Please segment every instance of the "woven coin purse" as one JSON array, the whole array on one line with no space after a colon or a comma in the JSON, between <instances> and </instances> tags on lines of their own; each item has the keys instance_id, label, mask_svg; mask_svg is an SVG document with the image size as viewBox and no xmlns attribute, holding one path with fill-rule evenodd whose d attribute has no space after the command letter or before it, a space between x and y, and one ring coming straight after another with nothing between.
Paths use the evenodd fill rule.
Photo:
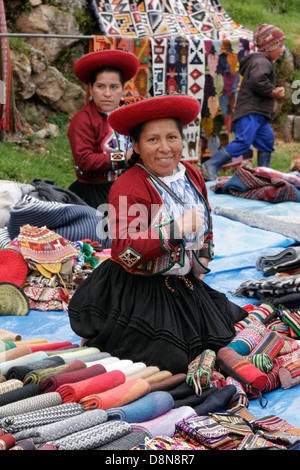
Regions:
<instances>
[{"instance_id":1,"label":"woven coin purse","mask_svg":"<svg viewBox=\"0 0 300 470\"><path fill-rule=\"evenodd\" d=\"M203 389L207 388L210 386L212 378L212 374L214 367L216 358L216 354L213 350L207 349L198 356L189 364L188 369L186 380L187 384L195 388L195 392L197 395L201 395Z\"/></svg>"}]
</instances>

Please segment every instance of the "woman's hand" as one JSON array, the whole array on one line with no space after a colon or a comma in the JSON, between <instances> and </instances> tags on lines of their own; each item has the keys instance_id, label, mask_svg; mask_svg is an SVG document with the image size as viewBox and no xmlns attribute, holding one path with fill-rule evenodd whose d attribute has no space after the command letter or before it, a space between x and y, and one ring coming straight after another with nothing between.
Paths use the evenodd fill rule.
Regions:
<instances>
[{"instance_id":1,"label":"woman's hand","mask_svg":"<svg viewBox=\"0 0 300 470\"><path fill-rule=\"evenodd\" d=\"M202 209L198 207L186 210L175 222L175 225L179 232L175 234L175 238L181 238L185 235L193 233L202 232L204 227L204 215Z\"/></svg>"}]
</instances>

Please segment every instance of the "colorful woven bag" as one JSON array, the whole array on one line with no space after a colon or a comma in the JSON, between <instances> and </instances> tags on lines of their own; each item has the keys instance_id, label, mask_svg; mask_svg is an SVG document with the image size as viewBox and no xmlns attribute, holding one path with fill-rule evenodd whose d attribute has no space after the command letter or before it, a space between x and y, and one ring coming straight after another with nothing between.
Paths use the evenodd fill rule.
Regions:
<instances>
[{"instance_id":1,"label":"colorful woven bag","mask_svg":"<svg viewBox=\"0 0 300 470\"><path fill-rule=\"evenodd\" d=\"M197 395L201 395L202 389L207 388L210 386L212 378L212 372L214 368L216 358L216 354L213 350L207 349L198 356L189 364L188 369L186 380L187 384L195 388L195 392Z\"/></svg>"}]
</instances>

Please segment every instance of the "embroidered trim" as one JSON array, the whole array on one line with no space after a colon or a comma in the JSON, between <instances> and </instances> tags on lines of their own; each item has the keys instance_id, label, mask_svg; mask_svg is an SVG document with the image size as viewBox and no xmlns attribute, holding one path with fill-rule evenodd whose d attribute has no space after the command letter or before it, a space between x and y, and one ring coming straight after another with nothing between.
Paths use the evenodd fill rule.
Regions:
<instances>
[{"instance_id":1,"label":"embroidered trim","mask_svg":"<svg viewBox=\"0 0 300 470\"><path fill-rule=\"evenodd\" d=\"M131 268L133 266L140 260L142 256L137 252L134 250L130 248L128 248L126 249L118 255L118 257L121 261L127 268Z\"/></svg>"}]
</instances>

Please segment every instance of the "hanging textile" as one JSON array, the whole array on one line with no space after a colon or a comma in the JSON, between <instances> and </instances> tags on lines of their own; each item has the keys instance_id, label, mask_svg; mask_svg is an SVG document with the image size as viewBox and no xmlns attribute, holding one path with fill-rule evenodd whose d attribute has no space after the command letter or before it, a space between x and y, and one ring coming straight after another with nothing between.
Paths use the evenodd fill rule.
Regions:
<instances>
[{"instance_id":1,"label":"hanging textile","mask_svg":"<svg viewBox=\"0 0 300 470\"><path fill-rule=\"evenodd\" d=\"M11 132L13 133L21 130L21 124L19 120L18 113L16 108L12 83L12 75L9 42L7 37L1 37L0 40L0 135L0 139L5 138L6 134ZM6 17L5 14L4 1L0 0L0 30L1 34L7 33Z\"/></svg>"}]
</instances>

